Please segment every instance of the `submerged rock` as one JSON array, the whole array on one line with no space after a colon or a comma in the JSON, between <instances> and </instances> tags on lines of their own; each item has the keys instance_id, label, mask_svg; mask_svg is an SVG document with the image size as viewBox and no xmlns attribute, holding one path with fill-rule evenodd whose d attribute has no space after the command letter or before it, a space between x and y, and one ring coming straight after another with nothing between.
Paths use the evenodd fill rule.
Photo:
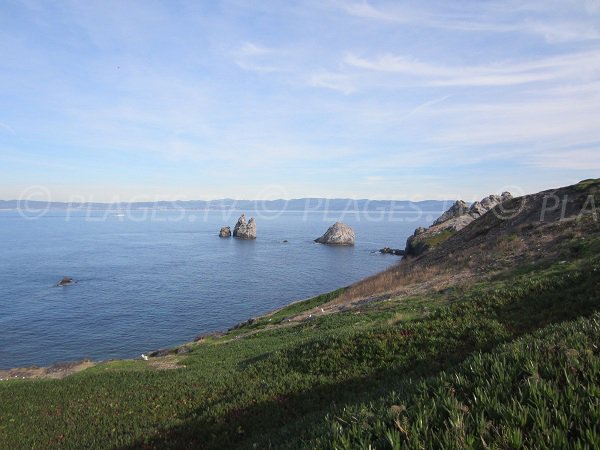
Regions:
<instances>
[{"instance_id":1,"label":"submerged rock","mask_svg":"<svg viewBox=\"0 0 600 450\"><path fill-rule=\"evenodd\" d=\"M405 252L405 250L399 249L395 249L387 247L381 248L378 252L382 254L390 254L398 256L404 256Z\"/></svg>"},{"instance_id":2,"label":"submerged rock","mask_svg":"<svg viewBox=\"0 0 600 450\"><path fill-rule=\"evenodd\" d=\"M57 283L57 286L66 286L71 285L75 283L75 281L73 278L65 276Z\"/></svg>"},{"instance_id":3,"label":"submerged rock","mask_svg":"<svg viewBox=\"0 0 600 450\"><path fill-rule=\"evenodd\" d=\"M226 238L231 237L232 233L230 228L229 226L225 226L220 229L219 236L221 238Z\"/></svg>"},{"instance_id":4,"label":"submerged rock","mask_svg":"<svg viewBox=\"0 0 600 450\"><path fill-rule=\"evenodd\" d=\"M355 238L355 234L352 228L340 222L337 222L327 230L324 235L316 239L315 238L315 242L323 244L332 245L354 245Z\"/></svg>"},{"instance_id":5,"label":"submerged rock","mask_svg":"<svg viewBox=\"0 0 600 450\"><path fill-rule=\"evenodd\" d=\"M256 223L254 218L250 218L250 219L247 223L245 215L246 214L242 214L238 220L234 228L233 233L233 237L244 239L256 239L257 232L256 231Z\"/></svg>"}]
</instances>

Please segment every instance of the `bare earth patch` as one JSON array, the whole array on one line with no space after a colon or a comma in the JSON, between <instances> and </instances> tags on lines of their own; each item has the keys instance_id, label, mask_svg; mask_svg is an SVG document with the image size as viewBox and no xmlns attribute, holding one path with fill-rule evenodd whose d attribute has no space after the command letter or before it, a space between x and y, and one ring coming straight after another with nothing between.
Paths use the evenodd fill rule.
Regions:
<instances>
[{"instance_id":1,"label":"bare earth patch","mask_svg":"<svg viewBox=\"0 0 600 450\"><path fill-rule=\"evenodd\" d=\"M186 366L179 363L179 358L167 356L167 357L152 358L152 360L148 362L149 366L156 370L171 370L185 368Z\"/></svg>"},{"instance_id":2,"label":"bare earth patch","mask_svg":"<svg viewBox=\"0 0 600 450\"><path fill-rule=\"evenodd\" d=\"M22 368L16 368L5 370L0 370L0 380L19 379L61 379L67 376L81 371L94 366L94 362L90 360L84 360L79 362L65 363L59 363L52 365L54 366L40 368L35 366Z\"/></svg>"}]
</instances>

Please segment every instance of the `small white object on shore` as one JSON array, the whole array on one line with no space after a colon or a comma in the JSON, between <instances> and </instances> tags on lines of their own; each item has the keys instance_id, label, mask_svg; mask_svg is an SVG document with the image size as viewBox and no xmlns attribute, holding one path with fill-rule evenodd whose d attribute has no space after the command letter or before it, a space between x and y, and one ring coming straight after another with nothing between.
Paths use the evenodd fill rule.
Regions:
<instances>
[{"instance_id":1,"label":"small white object on shore","mask_svg":"<svg viewBox=\"0 0 600 450\"><path fill-rule=\"evenodd\" d=\"M147 355L143 354L141 354L141 358L145 361L147 361L149 359Z\"/></svg>"}]
</instances>

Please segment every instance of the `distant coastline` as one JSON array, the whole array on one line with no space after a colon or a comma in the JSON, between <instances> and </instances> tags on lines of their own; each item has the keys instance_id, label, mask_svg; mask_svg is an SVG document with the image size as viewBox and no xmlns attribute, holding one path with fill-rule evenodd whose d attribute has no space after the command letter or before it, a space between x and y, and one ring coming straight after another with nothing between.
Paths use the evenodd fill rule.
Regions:
<instances>
[{"instance_id":1,"label":"distant coastline","mask_svg":"<svg viewBox=\"0 0 600 450\"><path fill-rule=\"evenodd\" d=\"M18 210L22 209L35 210L150 210L192 210L215 211L231 210L266 211L279 211L300 212L315 211L322 212L326 211L387 212L419 211L424 212L433 212L445 210L455 200L425 200L421 201L391 200L304 198L287 200L283 199L273 200L238 200L230 199L208 200L189 200L142 202L85 202L81 203L69 202L53 202L33 200L0 200L0 210Z\"/></svg>"}]
</instances>

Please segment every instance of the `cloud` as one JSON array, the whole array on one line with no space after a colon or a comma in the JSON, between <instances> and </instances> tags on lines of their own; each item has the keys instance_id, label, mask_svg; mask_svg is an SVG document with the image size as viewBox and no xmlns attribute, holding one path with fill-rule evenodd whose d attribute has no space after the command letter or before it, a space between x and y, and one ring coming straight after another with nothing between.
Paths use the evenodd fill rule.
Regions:
<instances>
[{"instance_id":1,"label":"cloud","mask_svg":"<svg viewBox=\"0 0 600 450\"><path fill-rule=\"evenodd\" d=\"M4 130L10 133L14 133L14 131L8 124L1 122L0 123L0 130Z\"/></svg>"},{"instance_id":2,"label":"cloud","mask_svg":"<svg viewBox=\"0 0 600 450\"><path fill-rule=\"evenodd\" d=\"M576 170L600 170L600 158L597 157L600 153L600 141L593 146L587 148L571 150L559 148L554 151L547 151L538 153L527 157L527 162L532 165L540 168L549 169Z\"/></svg>"},{"instance_id":3,"label":"cloud","mask_svg":"<svg viewBox=\"0 0 600 450\"><path fill-rule=\"evenodd\" d=\"M338 73L324 72L314 74L310 75L308 82L310 86L316 87L325 88L340 92L346 95L350 94L356 91L356 88L353 82L353 78L351 75Z\"/></svg>"},{"instance_id":4,"label":"cloud","mask_svg":"<svg viewBox=\"0 0 600 450\"><path fill-rule=\"evenodd\" d=\"M250 42L244 42L241 46L237 52L239 56L249 56L266 55L274 52L273 50L257 44Z\"/></svg>"},{"instance_id":5,"label":"cloud","mask_svg":"<svg viewBox=\"0 0 600 450\"><path fill-rule=\"evenodd\" d=\"M425 63L408 57L388 54L371 59L363 58L349 53L344 59L344 63L349 67L375 72L397 74L416 79L411 82L433 86L506 86L563 79L584 77L588 75L597 75L600 70L600 50L594 50L571 54L558 55L546 58L523 62L505 61L494 64L475 66L462 66L452 67Z\"/></svg>"},{"instance_id":6,"label":"cloud","mask_svg":"<svg viewBox=\"0 0 600 450\"><path fill-rule=\"evenodd\" d=\"M281 64L281 60L284 55L283 51L270 48L251 42L244 42L233 54L234 62L241 68L248 71L263 72L283 72L287 70Z\"/></svg>"},{"instance_id":7,"label":"cloud","mask_svg":"<svg viewBox=\"0 0 600 450\"><path fill-rule=\"evenodd\" d=\"M459 8L452 2L437 3L429 4L420 2L414 7L410 2L399 5L393 2L389 2L377 7L364 0L359 2L355 1L335 1L330 3L336 8L351 16L363 19L411 26L470 32L507 33L529 34L539 36L550 42L562 42L596 40L600 39L600 28L598 21L600 14L600 7L597 0L569 1L549 0L541 2L537 0L526 0L515 2L474 2ZM533 17L527 16L532 13Z\"/></svg>"}]
</instances>

